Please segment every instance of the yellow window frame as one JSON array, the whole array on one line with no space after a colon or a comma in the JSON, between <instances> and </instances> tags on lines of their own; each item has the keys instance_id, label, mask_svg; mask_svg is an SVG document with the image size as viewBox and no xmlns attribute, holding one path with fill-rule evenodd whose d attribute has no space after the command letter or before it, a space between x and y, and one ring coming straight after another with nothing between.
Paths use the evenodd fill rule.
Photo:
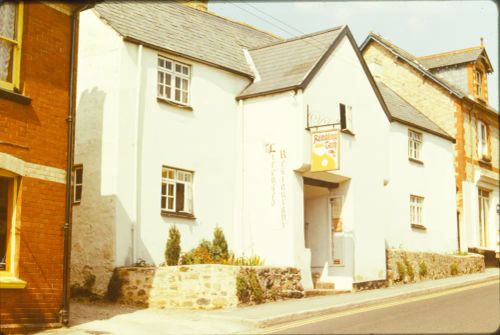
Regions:
<instances>
[{"instance_id":1,"label":"yellow window frame","mask_svg":"<svg viewBox=\"0 0 500 335\"><path fill-rule=\"evenodd\" d=\"M20 86L20 76L21 58L22 42L24 10L24 5L22 1L17 3L16 20L15 35L16 39L14 40L0 35L0 39L9 43L13 44L12 78L12 82L0 80L0 88L11 90L19 90Z\"/></svg>"},{"instance_id":2,"label":"yellow window frame","mask_svg":"<svg viewBox=\"0 0 500 335\"><path fill-rule=\"evenodd\" d=\"M8 178L12 180L9 188L8 221L7 233L8 232L6 251L6 270L0 270L0 289L21 289L25 287L27 283L24 281L18 278L18 273L16 265L16 257L15 253L16 249L16 217L17 219L16 207L19 184L18 176L8 171L0 169L0 176Z\"/></svg>"}]
</instances>

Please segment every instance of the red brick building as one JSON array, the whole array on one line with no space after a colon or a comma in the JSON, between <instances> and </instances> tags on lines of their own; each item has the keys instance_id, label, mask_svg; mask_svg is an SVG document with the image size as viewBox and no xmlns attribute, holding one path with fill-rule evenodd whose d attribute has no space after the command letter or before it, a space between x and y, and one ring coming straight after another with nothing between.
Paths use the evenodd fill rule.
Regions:
<instances>
[{"instance_id":1,"label":"red brick building","mask_svg":"<svg viewBox=\"0 0 500 335\"><path fill-rule=\"evenodd\" d=\"M26 2L0 2L0 245L0 331L7 333L25 332L30 329L59 326L66 321L68 311L66 278L69 259L68 247L70 215L69 197L71 180L72 150L72 130L73 98L71 82L75 82L77 21L78 13L82 6L70 3Z\"/></svg>"}]
</instances>

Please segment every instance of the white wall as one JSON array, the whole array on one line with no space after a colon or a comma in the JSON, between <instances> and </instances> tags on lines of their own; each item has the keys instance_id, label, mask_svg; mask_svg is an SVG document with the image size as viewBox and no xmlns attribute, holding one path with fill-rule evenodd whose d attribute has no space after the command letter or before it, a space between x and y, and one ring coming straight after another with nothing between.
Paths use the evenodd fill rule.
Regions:
<instances>
[{"instance_id":1,"label":"white wall","mask_svg":"<svg viewBox=\"0 0 500 335\"><path fill-rule=\"evenodd\" d=\"M91 9L81 13L80 19L78 65L77 101L75 125L75 164L83 164L83 190L81 204L73 206L72 235L72 284L84 282L85 271L89 271L96 276L95 290L100 293L106 290L108 275L113 269L116 257L115 252L115 203L120 201L116 196L117 151L116 151L119 127L117 123L121 100L119 88L121 81L121 72L120 61L122 57L122 39L110 28L97 19Z\"/></svg>"},{"instance_id":2,"label":"white wall","mask_svg":"<svg viewBox=\"0 0 500 335\"><path fill-rule=\"evenodd\" d=\"M192 112L156 100L157 72L156 68L158 52L144 47L142 66L142 79L140 111L143 115L143 125L138 136L142 139L139 171L141 178L139 213L138 257L157 263L164 261L164 252L170 224L176 224L181 233L181 249L186 251L196 246L202 238L212 239L214 229L218 224L223 230L231 249L239 248L233 230L239 208L236 195L237 154L240 145L237 129L237 102L234 97L249 83L248 79L198 63L164 54L167 57L191 65L191 100ZM193 205L195 220L180 218L163 217L160 213L161 185L161 173L162 165L194 171L193 182Z\"/></svg>"},{"instance_id":3,"label":"white wall","mask_svg":"<svg viewBox=\"0 0 500 335\"><path fill-rule=\"evenodd\" d=\"M346 271L346 267L330 267L330 274L334 276L343 276L350 270L354 281L376 280L385 278L385 255L384 232L377 223L383 222L385 215L384 211L383 182L387 175L387 143L389 122L349 41L346 36L304 92L304 104L309 106L310 111L321 113L327 119L335 119L341 102L352 107L354 130L355 136L341 133L340 169L332 173L350 178L348 182L342 183L340 187L332 191L332 195L344 195L343 219L344 225L344 234L349 243L343 243L347 249L345 255L346 259L353 258L353 268Z\"/></svg>"},{"instance_id":4,"label":"white wall","mask_svg":"<svg viewBox=\"0 0 500 335\"><path fill-rule=\"evenodd\" d=\"M452 252L458 250L457 238L455 178L453 150L453 143L437 136L414 129L413 130L423 133L423 142L421 150L422 165L408 160L408 126L393 121L391 125L390 140L390 174L386 188L387 200L386 205L388 216L385 228L388 247L417 251ZM412 229L410 225L410 195L424 196L423 213L423 224L427 230Z\"/></svg>"}]
</instances>

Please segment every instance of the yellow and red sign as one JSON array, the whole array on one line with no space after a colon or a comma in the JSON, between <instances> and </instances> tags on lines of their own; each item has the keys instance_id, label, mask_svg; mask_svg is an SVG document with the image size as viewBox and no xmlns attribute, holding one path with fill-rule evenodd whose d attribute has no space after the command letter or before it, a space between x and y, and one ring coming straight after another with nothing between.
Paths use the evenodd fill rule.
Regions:
<instances>
[{"instance_id":1,"label":"yellow and red sign","mask_svg":"<svg viewBox=\"0 0 500 335\"><path fill-rule=\"evenodd\" d=\"M311 172L338 170L339 168L340 134L338 130L329 130L312 133L311 164Z\"/></svg>"}]
</instances>

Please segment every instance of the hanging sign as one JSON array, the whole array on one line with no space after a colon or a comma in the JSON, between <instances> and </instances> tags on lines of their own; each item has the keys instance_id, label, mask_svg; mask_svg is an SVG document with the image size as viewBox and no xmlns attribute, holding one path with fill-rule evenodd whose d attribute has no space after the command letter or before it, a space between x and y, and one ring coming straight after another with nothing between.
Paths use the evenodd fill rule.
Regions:
<instances>
[{"instance_id":1,"label":"hanging sign","mask_svg":"<svg viewBox=\"0 0 500 335\"><path fill-rule=\"evenodd\" d=\"M329 130L325 131L321 131L312 133L311 164L311 172L323 171L338 170L339 168L340 135L339 130Z\"/></svg>"}]
</instances>

